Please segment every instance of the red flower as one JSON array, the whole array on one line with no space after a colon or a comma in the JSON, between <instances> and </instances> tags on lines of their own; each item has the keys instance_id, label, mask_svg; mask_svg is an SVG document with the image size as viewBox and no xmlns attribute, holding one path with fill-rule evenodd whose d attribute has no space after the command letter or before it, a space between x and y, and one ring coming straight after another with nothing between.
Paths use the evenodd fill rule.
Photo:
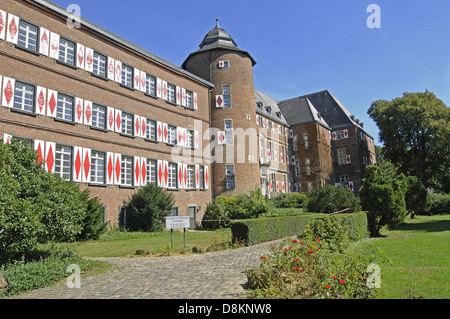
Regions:
<instances>
[{"instance_id":1,"label":"red flower","mask_svg":"<svg viewBox=\"0 0 450 319\"><path fill-rule=\"evenodd\" d=\"M262 255L260 258L262 260L267 260L267 258L266 257Z\"/></svg>"},{"instance_id":2,"label":"red flower","mask_svg":"<svg viewBox=\"0 0 450 319\"><path fill-rule=\"evenodd\" d=\"M293 243L298 243L300 241L296 240L293 240Z\"/></svg>"},{"instance_id":3,"label":"red flower","mask_svg":"<svg viewBox=\"0 0 450 319\"><path fill-rule=\"evenodd\" d=\"M294 259L293 262L298 262L298 259Z\"/></svg>"},{"instance_id":4,"label":"red flower","mask_svg":"<svg viewBox=\"0 0 450 319\"><path fill-rule=\"evenodd\" d=\"M337 277L335 276L331 277L334 279L337 279Z\"/></svg>"},{"instance_id":5,"label":"red flower","mask_svg":"<svg viewBox=\"0 0 450 319\"><path fill-rule=\"evenodd\" d=\"M317 239L317 242L321 242L321 239Z\"/></svg>"},{"instance_id":6,"label":"red flower","mask_svg":"<svg viewBox=\"0 0 450 319\"><path fill-rule=\"evenodd\" d=\"M311 250L307 251L311 254L314 252Z\"/></svg>"},{"instance_id":7,"label":"red flower","mask_svg":"<svg viewBox=\"0 0 450 319\"><path fill-rule=\"evenodd\" d=\"M297 267L293 270L296 271L304 272L303 271L303 269L299 267Z\"/></svg>"},{"instance_id":8,"label":"red flower","mask_svg":"<svg viewBox=\"0 0 450 319\"><path fill-rule=\"evenodd\" d=\"M339 281L340 284L343 284L347 281L344 279Z\"/></svg>"},{"instance_id":9,"label":"red flower","mask_svg":"<svg viewBox=\"0 0 450 319\"><path fill-rule=\"evenodd\" d=\"M330 289L332 287L328 285L325 286L326 289Z\"/></svg>"}]
</instances>

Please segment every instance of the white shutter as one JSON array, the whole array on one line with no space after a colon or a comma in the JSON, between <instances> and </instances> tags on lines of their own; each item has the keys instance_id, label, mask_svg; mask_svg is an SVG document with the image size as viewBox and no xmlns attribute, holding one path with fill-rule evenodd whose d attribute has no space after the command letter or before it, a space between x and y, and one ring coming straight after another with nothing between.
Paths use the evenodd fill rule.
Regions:
<instances>
[{"instance_id":1,"label":"white shutter","mask_svg":"<svg viewBox=\"0 0 450 319\"><path fill-rule=\"evenodd\" d=\"M177 135L177 145L182 146L183 146L182 144L183 140L182 135L183 137L183 129L181 127L177 127L176 131Z\"/></svg>"},{"instance_id":2,"label":"white shutter","mask_svg":"<svg viewBox=\"0 0 450 319\"><path fill-rule=\"evenodd\" d=\"M12 135L5 133L4 134L3 139L3 143L9 145L11 144Z\"/></svg>"},{"instance_id":3,"label":"white shutter","mask_svg":"<svg viewBox=\"0 0 450 319\"><path fill-rule=\"evenodd\" d=\"M134 115L134 136L136 137L140 137L141 135L141 123L140 116L136 115Z\"/></svg>"},{"instance_id":4,"label":"white shutter","mask_svg":"<svg viewBox=\"0 0 450 319\"><path fill-rule=\"evenodd\" d=\"M121 133L122 131L122 111L118 109L115 109L115 119L114 123L115 127L115 132L117 133Z\"/></svg>"},{"instance_id":5,"label":"white shutter","mask_svg":"<svg viewBox=\"0 0 450 319\"><path fill-rule=\"evenodd\" d=\"M79 68L84 70L85 68L85 46L79 43L77 43L77 51L76 66Z\"/></svg>"},{"instance_id":6,"label":"white shutter","mask_svg":"<svg viewBox=\"0 0 450 319\"><path fill-rule=\"evenodd\" d=\"M163 169L163 161L159 160L157 160L157 185L160 187L164 187Z\"/></svg>"},{"instance_id":7,"label":"white shutter","mask_svg":"<svg viewBox=\"0 0 450 319\"><path fill-rule=\"evenodd\" d=\"M11 43L16 44L18 43L19 23L19 19L16 15L8 14L8 18L7 33L6 40Z\"/></svg>"},{"instance_id":8,"label":"white shutter","mask_svg":"<svg viewBox=\"0 0 450 319\"><path fill-rule=\"evenodd\" d=\"M2 10L0 10L0 40L5 40L5 39L6 31L5 33L7 21L6 20L6 12Z\"/></svg>"},{"instance_id":9,"label":"white shutter","mask_svg":"<svg viewBox=\"0 0 450 319\"><path fill-rule=\"evenodd\" d=\"M107 115L106 119L107 125L107 130L112 131L114 131L115 127L115 112L114 108L108 106L107 109Z\"/></svg>"},{"instance_id":10,"label":"white shutter","mask_svg":"<svg viewBox=\"0 0 450 319\"><path fill-rule=\"evenodd\" d=\"M47 99L47 92L46 88L40 87L41 86L36 86L36 103L35 110L38 115L45 115L46 111Z\"/></svg>"},{"instance_id":11,"label":"white shutter","mask_svg":"<svg viewBox=\"0 0 450 319\"><path fill-rule=\"evenodd\" d=\"M106 184L109 185L113 185L114 181L114 153L110 152L107 152L106 157L107 155L106 162Z\"/></svg>"},{"instance_id":12,"label":"white shutter","mask_svg":"<svg viewBox=\"0 0 450 319\"><path fill-rule=\"evenodd\" d=\"M259 126L259 115L256 115L256 125Z\"/></svg>"},{"instance_id":13,"label":"white shutter","mask_svg":"<svg viewBox=\"0 0 450 319\"><path fill-rule=\"evenodd\" d=\"M187 164L183 164L183 184L185 189L189 189L187 181L187 166L188 166Z\"/></svg>"},{"instance_id":14,"label":"white shutter","mask_svg":"<svg viewBox=\"0 0 450 319\"><path fill-rule=\"evenodd\" d=\"M196 189L200 189L200 177L199 166L197 163L195 166L195 187Z\"/></svg>"},{"instance_id":15,"label":"white shutter","mask_svg":"<svg viewBox=\"0 0 450 319\"><path fill-rule=\"evenodd\" d=\"M45 142L41 140L34 140L34 149L36 152L38 157L37 160L39 163L43 163L44 162L45 154Z\"/></svg>"},{"instance_id":16,"label":"white shutter","mask_svg":"<svg viewBox=\"0 0 450 319\"><path fill-rule=\"evenodd\" d=\"M115 81L115 59L111 57L108 56L108 61L107 74L108 80L113 81Z\"/></svg>"},{"instance_id":17,"label":"white shutter","mask_svg":"<svg viewBox=\"0 0 450 319\"><path fill-rule=\"evenodd\" d=\"M344 138L348 138L348 129L345 129L344 132Z\"/></svg>"},{"instance_id":18,"label":"white shutter","mask_svg":"<svg viewBox=\"0 0 450 319\"><path fill-rule=\"evenodd\" d=\"M141 182L141 186L146 186L147 184L147 158L143 157L141 157L140 162L141 167L140 172L141 176L140 178Z\"/></svg>"},{"instance_id":19,"label":"white shutter","mask_svg":"<svg viewBox=\"0 0 450 319\"><path fill-rule=\"evenodd\" d=\"M347 154L346 159L347 164L350 164L351 162L351 157L352 156L348 155Z\"/></svg>"},{"instance_id":20,"label":"white shutter","mask_svg":"<svg viewBox=\"0 0 450 319\"><path fill-rule=\"evenodd\" d=\"M162 98L165 100L167 100L167 96L168 96L167 92L168 90L167 81L164 81L163 79L162 84Z\"/></svg>"},{"instance_id":21,"label":"white shutter","mask_svg":"<svg viewBox=\"0 0 450 319\"><path fill-rule=\"evenodd\" d=\"M157 78L157 97L160 98L162 97L162 80L159 78Z\"/></svg>"},{"instance_id":22,"label":"white shutter","mask_svg":"<svg viewBox=\"0 0 450 319\"><path fill-rule=\"evenodd\" d=\"M134 73L133 86L135 90L140 90L140 70L136 68L134 68L134 72L132 73Z\"/></svg>"},{"instance_id":23,"label":"white shutter","mask_svg":"<svg viewBox=\"0 0 450 319\"><path fill-rule=\"evenodd\" d=\"M14 105L15 84L15 79L4 77L3 79L2 100L2 106L10 108Z\"/></svg>"},{"instance_id":24,"label":"white shutter","mask_svg":"<svg viewBox=\"0 0 450 319\"><path fill-rule=\"evenodd\" d=\"M293 138L294 134L292 129L290 129L289 132L289 137L292 138Z\"/></svg>"},{"instance_id":25,"label":"white shutter","mask_svg":"<svg viewBox=\"0 0 450 319\"><path fill-rule=\"evenodd\" d=\"M146 91L146 72L142 71L140 71L140 91L145 93Z\"/></svg>"},{"instance_id":26,"label":"white shutter","mask_svg":"<svg viewBox=\"0 0 450 319\"><path fill-rule=\"evenodd\" d=\"M224 102L223 95L216 95L216 106L217 108L221 108L224 107Z\"/></svg>"},{"instance_id":27,"label":"white shutter","mask_svg":"<svg viewBox=\"0 0 450 319\"><path fill-rule=\"evenodd\" d=\"M55 171L55 152L56 144L52 142L46 142L45 155L45 168L47 172L54 173Z\"/></svg>"},{"instance_id":28,"label":"white shutter","mask_svg":"<svg viewBox=\"0 0 450 319\"><path fill-rule=\"evenodd\" d=\"M141 137L144 138L146 137L147 125L147 121L146 117L142 116L140 117L141 123Z\"/></svg>"},{"instance_id":29,"label":"white shutter","mask_svg":"<svg viewBox=\"0 0 450 319\"><path fill-rule=\"evenodd\" d=\"M120 83L121 83L122 75L122 62L117 60L115 60L115 82Z\"/></svg>"},{"instance_id":30,"label":"white shutter","mask_svg":"<svg viewBox=\"0 0 450 319\"><path fill-rule=\"evenodd\" d=\"M186 105L186 89L184 88L182 88L182 96L181 104L184 108Z\"/></svg>"},{"instance_id":31,"label":"white shutter","mask_svg":"<svg viewBox=\"0 0 450 319\"><path fill-rule=\"evenodd\" d=\"M176 88L176 103L177 105L181 105L181 89L178 85Z\"/></svg>"},{"instance_id":32,"label":"white shutter","mask_svg":"<svg viewBox=\"0 0 450 319\"><path fill-rule=\"evenodd\" d=\"M217 141L218 145L221 145L226 144L226 138L225 131L218 131L217 134Z\"/></svg>"},{"instance_id":33,"label":"white shutter","mask_svg":"<svg viewBox=\"0 0 450 319\"><path fill-rule=\"evenodd\" d=\"M333 131L332 134L332 140L336 140L337 139L337 135L336 132Z\"/></svg>"},{"instance_id":34,"label":"white shutter","mask_svg":"<svg viewBox=\"0 0 450 319\"><path fill-rule=\"evenodd\" d=\"M282 192L285 193L286 192L285 183L286 182L282 182Z\"/></svg>"},{"instance_id":35,"label":"white shutter","mask_svg":"<svg viewBox=\"0 0 450 319\"><path fill-rule=\"evenodd\" d=\"M58 96L58 92L53 90L48 89L47 106L47 116L55 118L56 116L57 102Z\"/></svg>"},{"instance_id":36,"label":"white shutter","mask_svg":"<svg viewBox=\"0 0 450 319\"><path fill-rule=\"evenodd\" d=\"M90 183L91 177L91 149L83 148L83 169L82 182L85 183Z\"/></svg>"},{"instance_id":37,"label":"white shutter","mask_svg":"<svg viewBox=\"0 0 450 319\"><path fill-rule=\"evenodd\" d=\"M353 181L349 181L348 186L351 191L354 192L354 185Z\"/></svg>"},{"instance_id":38,"label":"white shutter","mask_svg":"<svg viewBox=\"0 0 450 319\"><path fill-rule=\"evenodd\" d=\"M163 142L166 143L168 142L168 125L167 123L163 123L162 125L163 129Z\"/></svg>"},{"instance_id":39,"label":"white shutter","mask_svg":"<svg viewBox=\"0 0 450 319\"><path fill-rule=\"evenodd\" d=\"M92 124L92 102L87 100L85 100L84 103L84 118L83 120L85 125L91 126Z\"/></svg>"},{"instance_id":40,"label":"white shutter","mask_svg":"<svg viewBox=\"0 0 450 319\"><path fill-rule=\"evenodd\" d=\"M134 156L133 178L133 185L137 187L141 186L141 168L140 161L141 163L140 157Z\"/></svg>"},{"instance_id":41,"label":"white shutter","mask_svg":"<svg viewBox=\"0 0 450 319\"><path fill-rule=\"evenodd\" d=\"M208 166L204 166L204 181L205 189L209 189L209 168Z\"/></svg>"},{"instance_id":42,"label":"white shutter","mask_svg":"<svg viewBox=\"0 0 450 319\"><path fill-rule=\"evenodd\" d=\"M163 162L164 166L164 188L168 188L168 161L165 161Z\"/></svg>"},{"instance_id":43,"label":"white shutter","mask_svg":"<svg viewBox=\"0 0 450 319\"><path fill-rule=\"evenodd\" d=\"M182 163L178 163L177 166L177 177L178 189L184 189L183 174L183 165Z\"/></svg>"},{"instance_id":44,"label":"white shutter","mask_svg":"<svg viewBox=\"0 0 450 319\"><path fill-rule=\"evenodd\" d=\"M46 29L41 27L40 30L39 52L39 53L45 56L48 56L49 54L50 33L50 31Z\"/></svg>"},{"instance_id":45,"label":"white shutter","mask_svg":"<svg viewBox=\"0 0 450 319\"><path fill-rule=\"evenodd\" d=\"M162 142L163 140L163 133L162 122L157 121L157 129L156 127L157 140L158 142Z\"/></svg>"},{"instance_id":46,"label":"white shutter","mask_svg":"<svg viewBox=\"0 0 450 319\"><path fill-rule=\"evenodd\" d=\"M82 180L83 159L83 149L80 147L73 147L73 181L77 182L81 182Z\"/></svg>"},{"instance_id":47,"label":"white shutter","mask_svg":"<svg viewBox=\"0 0 450 319\"><path fill-rule=\"evenodd\" d=\"M75 112L74 116L75 120L76 123L83 124L84 112L84 100L80 98L76 97L75 100Z\"/></svg>"},{"instance_id":48,"label":"white shutter","mask_svg":"<svg viewBox=\"0 0 450 319\"><path fill-rule=\"evenodd\" d=\"M198 98L197 93L194 92L193 94L194 106L194 110L198 110Z\"/></svg>"},{"instance_id":49,"label":"white shutter","mask_svg":"<svg viewBox=\"0 0 450 319\"><path fill-rule=\"evenodd\" d=\"M59 49L60 35L56 33L51 32L50 43L50 52L49 56L54 59L58 60L59 58Z\"/></svg>"},{"instance_id":50,"label":"white shutter","mask_svg":"<svg viewBox=\"0 0 450 319\"><path fill-rule=\"evenodd\" d=\"M184 128L182 130L182 143L183 147L186 147L187 145L187 130L188 129Z\"/></svg>"},{"instance_id":51,"label":"white shutter","mask_svg":"<svg viewBox=\"0 0 450 319\"><path fill-rule=\"evenodd\" d=\"M93 71L93 70L94 52L92 48L85 47L85 70L92 73Z\"/></svg>"},{"instance_id":52,"label":"white shutter","mask_svg":"<svg viewBox=\"0 0 450 319\"><path fill-rule=\"evenodd\" d=\"M114 185L121 185L121 154L119 153L115 153L114 156Z\"/></svg>"},{"instance_id":53,"label":"white shutter","mask_svg":"<svg viewBox=\"0 0 450 319\"><path fill-rule=\"evenodd\" d=\"M199 148L199 132L195 130L194 133L194 148L197 149Z\"/></svg>"}]
</instances>

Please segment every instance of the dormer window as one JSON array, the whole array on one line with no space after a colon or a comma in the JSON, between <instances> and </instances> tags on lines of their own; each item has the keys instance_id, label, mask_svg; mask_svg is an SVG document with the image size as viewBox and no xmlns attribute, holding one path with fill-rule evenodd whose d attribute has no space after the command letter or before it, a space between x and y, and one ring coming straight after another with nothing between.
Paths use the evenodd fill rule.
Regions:
<instances>
[{"instance_id":1,"label":"dormer window","mask_svg":"<svg viewBox=\"0 0 450 319\"><path fill-rule=\"evenodd\" d=\"M262 102L257 102L257 107L262 110L263 105Z\"/></svg>"},{"instance_id":2,"label":"dormer window","mask_svg":"<svg viewBox=\"0 0 450 319\"><path fill-rule=\"evenodd\" d=\"M271 107L269 106L267 107L266 108L267 113L271 114Z\"/></svg>"},{"instance_id":3,"label":"dormer window","mask_svg":"<svg viewBox=\"0 0 450 319\"><path fill-rule=\"evenodd\" d=\"M276 112L276 116L281 119L281 112Z\"/></svg>"}]
</instances>

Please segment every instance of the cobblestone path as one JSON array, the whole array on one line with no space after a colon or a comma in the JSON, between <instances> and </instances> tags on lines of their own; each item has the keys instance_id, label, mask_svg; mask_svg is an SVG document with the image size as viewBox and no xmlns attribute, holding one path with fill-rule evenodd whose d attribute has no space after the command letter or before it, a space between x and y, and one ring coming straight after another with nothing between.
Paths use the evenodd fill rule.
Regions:
<instances>
[{"instance_id":1,"label":"cobblestone path","mask_svg":"<svg viewBox=\"0 0 450 319\"><path fill-rule=\"evenodd\" d=\"M124 299L157 299L161 298L168 299L224 299L235 298L244 291L243 287L247 282L247 277L243 272L249 267L260 263L260 256L269 252L269 243L256 245L232 250L200 254L193 254L165 257L113 258L93 258L99 260L106 261L117 266L112 270L102 274L81 279L81 288L68 288L65 281L55 286L39 289L15 297L15 298L40 299L109 299L117 298Z\"/></svg>"}]
</instances>

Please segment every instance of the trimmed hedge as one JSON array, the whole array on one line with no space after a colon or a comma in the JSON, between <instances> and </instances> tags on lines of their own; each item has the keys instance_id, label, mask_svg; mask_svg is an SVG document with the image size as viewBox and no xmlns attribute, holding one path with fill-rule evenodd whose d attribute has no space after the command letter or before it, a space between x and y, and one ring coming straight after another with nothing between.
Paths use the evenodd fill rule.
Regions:
<instances>
[{"instance_id":1,"label":"trimmed hedge","mask_svg":"<svg viewBox=\"0 0 450 319\"><path fill-rule=\"evenodd\" d=\"M306 214L299 216L294 216L274 217L253 219L233 221L231 224L232 238L233 242L242 242L246 244L255 244L302 234L305 228L311 220L318 218L328 218L328 214L321 214L316 213L312 214ZM349 229L349 236L351 240L356 240L364 238L368 236L367 225L367 216L365 212L355 213L332 215L341 221L342 225Z\"/></svg>"}]
</instances>

